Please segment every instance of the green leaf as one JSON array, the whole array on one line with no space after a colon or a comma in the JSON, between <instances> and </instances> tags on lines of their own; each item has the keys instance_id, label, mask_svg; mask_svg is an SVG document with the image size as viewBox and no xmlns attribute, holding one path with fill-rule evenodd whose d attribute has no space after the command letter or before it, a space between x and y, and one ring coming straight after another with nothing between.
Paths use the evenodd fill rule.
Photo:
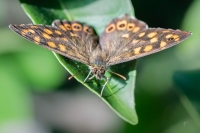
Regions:
<instances>
[{"instance_id":1,"label":"green leaf","mask_svg":"<svg viewBox=\"0 0 200 133\"><path fill-rule=\"evenodd\" d=\"M27 15L28 15L34 24L43 24L50 25L54 19L59 19L76 20L85 23L94 27L98 34L102 33L105 27L112 19L120 16L126 13L132 16L134 16L133 8L129 0L81 0L83 1L77 0L72 1L70 0L52 0L51 2L47 0L20 0L22 7ZM134 95L135 81L136 72L135 69L135 65L136 61L132 61L130 62L121 64L111 67L111 70L121 74L128 79L125 81L119 77L108 72L105 75L111 79L104 90L102 99L120 116L126 121L132 124L137 124L138 121L135 109ZM76 74L75 78L84 85L100 97L100 92L105 81L103 79L102 81L94 79L90 80L85 83L82 82L86 77L89 71L88 67L83 64L59 55L55 54L60 63L73 75Z\"/></svg>"}]
</instances>

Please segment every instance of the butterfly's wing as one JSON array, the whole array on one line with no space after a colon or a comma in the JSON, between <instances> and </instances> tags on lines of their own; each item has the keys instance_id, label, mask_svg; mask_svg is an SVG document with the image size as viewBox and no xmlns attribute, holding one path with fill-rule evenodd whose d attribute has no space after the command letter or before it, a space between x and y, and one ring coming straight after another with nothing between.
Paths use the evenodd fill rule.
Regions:
<instances>
[{"instance_id":1,"label":"butterfly's wing","mask_svg":"<svg viewBox=\"0 0 200 133\"><path fill-rule=\"evenodd\" d=\"M92 51L97 47L98 43L98 37L95 32L92 28L88 26L78 22L69 22L65 20L61 21L62 20L56 20L51 24L54 26L38 25L27 24L17 25L10 25L9 27L15 32L25 38L35 43L52 51L77 61L85 64L89 64L89 57Z\"/></svg>"},{"instance_id":2,"label":"butterfly's wing","mask_svg":"<svg viewBox=\"0 0 200 133\"><path fill-rule=\"evenodd\" d=\"M113 19L106 27L104 32L101 34L100 39L100 45L103 51L107 53L108 57L116 55L122 48L126 47L126 44L129 42L133 35L142 30L147 28L147 27L146 23L143 22L133 18L130 18L127 14L122 17Z\"/></svg>"},{"instance_id":3,"label":"butterfly's wing","mask_svg":"<svg viewBox=\"0 0 200 133\"><path fill-rule=\"evenodd\" d=\"M120 63L128 61L154 53L170 47L175 45L181 42L191 35L191 34L192 33L178 30L167 29L157 28L148 28L143 24L145 23L133 18L132 18L127 15L123 16L125 17L115 19L107 26L105 31L102 34L100 38L100 45L103 51L106 51L108 56L107 57L107 66L109 66ZM129 27L127 26L131 25L135 26L131 31Z\"/></svg>"}]
</instances>

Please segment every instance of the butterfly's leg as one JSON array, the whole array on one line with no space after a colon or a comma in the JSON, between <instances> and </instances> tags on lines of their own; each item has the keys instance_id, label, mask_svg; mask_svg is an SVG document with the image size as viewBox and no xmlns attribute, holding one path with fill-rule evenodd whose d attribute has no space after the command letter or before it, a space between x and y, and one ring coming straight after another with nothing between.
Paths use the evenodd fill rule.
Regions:
<instances>
[{"instance_id":1,"label":"butterfly's leg","mask_svg":"<svg viewBox=\"0 0 200 133\"><path fill-rule=\"evenodd\" d=\"M103 86L102 91L101 89L101 94L100 94L102 98L102 96L103 92L105 88L105 87L107 84L109 80L109 78L107 77L105 77L103 78L107 80L106 81L104 85Z\"/></svg>"},{"instance_id":2,"label":"butterfly's leg","mask_svg":"<svg viewBox=\"0 0 200 133\"><path fill-rule=\"evenodd\" d=\"M93 76L88 79L90 80L96 76L94 74Z\"/></svg>"},{"instance_id":3,"label":"butterfly's leg","mask_svg":"<svg viewBox=\"0 0 200 133\"><path fill-rule=\"evenodd\" d=\"M92 71L90 71L85 79L83 83L87 82L86 81L89 77Z\"/></svg>"}]
</instances>

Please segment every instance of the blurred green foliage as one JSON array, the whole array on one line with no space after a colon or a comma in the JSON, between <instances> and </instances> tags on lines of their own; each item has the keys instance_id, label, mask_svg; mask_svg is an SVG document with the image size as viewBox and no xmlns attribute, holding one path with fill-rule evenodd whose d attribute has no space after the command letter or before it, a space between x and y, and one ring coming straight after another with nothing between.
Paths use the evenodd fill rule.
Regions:
<instances>
[{"instance_id":1,"label":"blurred green foliage","mask_svg":"<svg viewBox=\"0 0 200 133\"><path fill-rule=\"evenodd\" d=\"M138 60L137 70L136 91L135 89L136 108L139 120L139 124L135 126L125 123L123 129L117 131L122 133L135 132L178 133L176 132L187 133L198 133L200 129L200 119L199 115L200 99L200 63L199 59L200 55L199 49L200 19L199 13L200 7L200 1L194 1L188 0L184 1L178 0L172 0L164 1L156 0L152 1L146 0L141 1L137 0L132 0L137 18L144 21L151 27L160 27L186 30L194 33L189 39L174 47L158 53L142 58ZM31 22L23 13L19 3L12 4L12 1L1 0L0 3L0 32L0 114L0 129L7 122L14 120L19 120L34 119L34 107L32 103L32 93L42 93L55 92L61 89L64 90L68 86L77 86L78 83L70 80L68 85L67 81L68 74L58 62L50 51L41 48L23 39L16 35L7 28L10 23L26 23ZM59 133L65 131L58 131Z\"/></svg>"}]
</instances>

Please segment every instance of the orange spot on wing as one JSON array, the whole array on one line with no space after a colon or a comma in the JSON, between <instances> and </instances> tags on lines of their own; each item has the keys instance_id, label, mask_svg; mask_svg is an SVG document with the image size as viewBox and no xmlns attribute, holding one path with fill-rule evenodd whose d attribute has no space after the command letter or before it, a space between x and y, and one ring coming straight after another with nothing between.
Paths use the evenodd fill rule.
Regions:
<instances>
[{"instance_id":1,"label":"orange spot on wing","mask_svg":"<svg viewBox=\"0 0 200 133\"><path fill-rule=\"evenodd\" d=\"M55 33L59 35L63 35L62 34L60 31L56 30L55 29Z\"/></svg>"},{"instance_id":2,"label":"orange spot on wing","mask_svg":"<svg viewBox=\"0 0 200 133\"><path fill-rule=\"evenodd\" d=\"M35 25L33 25L29 27L36 29L39 27Z\"/></svg>"},{"instance_id":3,"label":"orange spot on wing","mask_svg":"<svg viewBox=\"0 0 200 133\"><path fill-rule=\"evenodd\" d=\"M127 26L127 30L130 31L134 29L135 25L134 23L128 23Z\"/></svg>"},{"instance_id":4,"label":"orange spot on wing","mask_svg":"<svg viewBox=\"0 0 200 133\"><path fill-rule=\"evenodd\" d=\"M83 31L86 33L93 34L93 30L87 26L84 26Z\"/></svg>"},{"instance_id":5,"label":"orange spot on wing","mask_svg":"<svg viewBox=\"0 0 200 133\"><path fill-rule=\"evenodd\" d=\"M77 34L70 32L70 35L73 36L79 36Z\"/></svg>"},{"instance_id":6,"label":"orange spot on wing","mask_svg":"<svg viewBox=\"0 0 200 133\"><path fill-rule=\"evenodd\" d=\"M67 38L64 37L60 38L64 41L68 41Z\"/></svg>"},{"instance_id":7,"label":"orange spot on wing","mask_svg":"<svg viewBox=\"0 0 200 133\"><path fill-rule=\"evenodd\" d=\"M149 39L150 38L151 38L157 35L157 32L152 32L147 35Z\"/></svg>"},{"instance_id":8,"label":"orange spot on wing","mask_svg":"<svg viewBox=\"0 0 200 133\"><path fill-rule=\"evenodd\" d=\"M52 48L56 48L56 46L54 42L47 42L48 46Z\"/></svg>"},{"instance_id":9,"label":"orange spot on wing","mask_svg":"<svg viewBox=\"0 0 200 133\"><path fill-rule=\"evenodd\" d=\"M81 31L82 29L82 25L77 23L73 23L71 26L71 27L73 31Z\"/></svg>"},{"instance_id":10,"label":"orange spot on wing","mask_svg":"<svg viewBox=\"0 0 200 133\"><path fill-rule=\"evenodd\" d=\"M180 39L178 35L173 35L173 37L175 41L179 41Z\"/></svg>"},{"instance_id":11,"label":"orange spot on wing","mask_svg":"<svg viewBox=\"0 0 200 133\"><path fill-rule=\"evenodd\" d=\"M34 34L36 32L34 30L30 29L28 29L28 32L30 32Z\"/></svg>"},{"instance_id":12,"label":"orange spot on wing","mask_svg":"<svg viewBox=\"0 0 200 133\"><path fill-rule=\"evenodd\" d=\"M141 47L136 48L134 50L134 54L137 54L135 55L140 54Z\"/></svg>"},{"instance_id":13,"label":"orange spot on wing","mask_svg":"<svg viewBox=\"0 0 200 133\"><path fill-rule=\"evenodd\" d=\"M34 38L34 42L37 44L41 43L40 42L40 37L39 36L35 36Z\"/></svg>"},{"instance_id":14,"label":"orange spot on wing","mask_svg":"<svg viewBox=\"0 0 200 133\"><path fill-rule=\"evenodd\" d=\"M160 47L161 48L162 48L166 46L168 44L166 42L162 41L161 40Z\"/></svg>"},{"instance_id":15,"label":"orange spot on wing","mask_svg":"<svg viewBox=\"0 0 200 133\"><path fill-rule=\"evenodd\" d=\"M67 30L71 30L71 25L67 23L65 23L64 26Z\"/></svg>"},{"instance_id":16,"label":"orange spot on wing","mask_svg":"<svg viewBox=\"0 0 200 133\"><path fill-rule=\"evenodd\" d=\"M146 47L145 45L144 51L147 52L151 51L153 49L153 45L147 45Z\"/></svg>"},{"instance_id":17,"label":"orange spot on wing","mask_svg":"<svg viewBox=\"0 0 200 133\"><path fill-rule=\"evenodd\" d=\"M135 33L139 31L140 29L140 27L136 27L133 29L133 33Z\"/></svg>"},{"instance_id":18,"label":"orange spot on wing","mask_svg":"<svg viewBox=\"0 0 200 133\"><path fill-rule=\"evenodd\" d=\"M161 32L166 33L171 32L168 30L165 30Z\"/></svg>"},{"instance_id":19,"label":"orange spot on wing","mask_svg":"<svg viewBox=\"0 0 200 133\"><path fill-rule=\"evenodd\" d=\"M52 31L48 29L44 29L44 33L45 32L48 34L52 34L53 32Z\"/></svg>"},{"instance_id":20,"label":"orange spot on wing","mask_svg":"<svg viewBox=\"0 0 200 133\"><path fill-rule=\"evenodd\" d=\"M114 31L115 29L115 25L113 24L109 24L111 25L107 26L106 31L106 33L110 33Z\"/></svg>"},{"instance_id":21,"label":"orange spot on wing","mask_svg":"<svg viewBox=\"0 0 200 133\"><path fill-rule=\"evenodd\" d=\"M30 29L24 29L21 31L21 35L24 36L28 34L29 33L35 34L34 33L36 32L34 30Z\"/></svg>"},{"instance_id":22,"label":"orange spot on wing","mask_svg":"<svg viewBox=\"0 0 200 133\"><path fill-rule=\"evenodd\" d=\"M137 40L135 39L131 42L135 44L139 42L141 40Z\"/></svg>"},{"instance_id":23,"label":"orange spot on wing","mask_svg":"<svg viewBox=\"0 0 200 133\"><path fill-rule=\"evenodd\" d=\"M59 25L59 26L62 30L66 31L66 29L63 25Z\"/></svg>"},{"instance_id":24,"label":"orange spot on wing","mask_svg":"<svg viewBox=\"0 0 200 133\"><path fill-rule=\"evenodd\" d=\"M117 29L120 30L125 30L127 26L127 21L126 20L122 20L122 21L117 22Z\"/></svg>"},{"instance_id":25,"label":"orange spot on wing","mask_svg":"<svg viewBox=\"0 0 200 133\"><path fill-rule=\"evenodd\" d=\"M145 34L145 32L143 32L138 35L139 37L143 37Z\"/></svg>"},{"instance_id":26,"label":"orange spot on wing","mask_svg":"<svg viewBox=\"0 0 200 133\"><path fill-rule=\"evenodd\" d=\"M174 35L172 34L168 34L168 36L167 34L165 38L167 38L167 39L172 37Z\"/></svg>"},{"instance_id":27,"label":"orange spot on wing","mask_svg":"<svg viewBox=\"0 0 200 133\"><path fill-rule=\"evenodd\" d=\"M21 35L24 36L27 34L28 30L25 29L21 31Z\"/></svg>"},{"instance_id":28,"label":"orange spot on wing","mask_svg":"<svg viewBox=\"0 0 200 133\"><path fill-rule=\"evenodd\" d=\"M58 45L60 50L64 52L66 51L66 46L62 45L64 44L60 44Z\"/></svg>"},{"instance_id":29,"label":"orange spot on wing","mask_svg":"<svg viewBox=\"0 0 200 133\"><path fill-rule=\"evenodd\" d=\"M157 42L158 41L158 37L155 37L151 39L150 42L151 43Z\"/></svg>"},{"instance_id":30,"label":"orange spot on wing","mask_svg":"<svg viewBox=\"0 0 200 133\"><path fill-rule=\"evenodd\" d=\"M120 37L126 38L129 38L129 34L124 34Z\"/></svg>"},{"instance_id":31,"label":"orange spot on wing","mask_svg":"<svg viewBox=\"0 0 200 133\"><path fill-rule=\"evenodd\" d=\"M41 35L46 39L51 39L51 38L48 34L44 33Z\"/></svg>"}]
</instances>

